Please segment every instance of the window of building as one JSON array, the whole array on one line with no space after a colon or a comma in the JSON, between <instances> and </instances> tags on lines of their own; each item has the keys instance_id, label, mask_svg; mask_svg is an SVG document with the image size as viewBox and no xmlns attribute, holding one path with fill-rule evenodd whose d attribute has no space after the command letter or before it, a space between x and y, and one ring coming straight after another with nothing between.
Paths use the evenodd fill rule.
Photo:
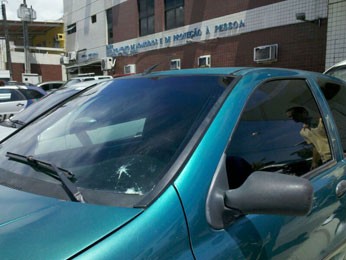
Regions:
<instances>
[{"instance_id":1,"label":"window of building","mask_svg":"<svg viewBox=\"0 0 346 260\"><path fill-rule=\"evenodd\" d=\"M229 185L231 189L239 187L252 172L257 171L264 171L277 172L292 175L301 176L325 163L331 159L331 150L329 144L329 140L322 117L320 113L314 98L305 80L296 79L298 80L277 80L266 83L258 87L249 100L242 115L226 152L227 158L226 163L227 173L229 177Z\"/></svg>"},{"instance_id":2,"label":"window of building","mask_svg":"<svg viewBox=\"0 0 346 260\"><path fill-rule=\"evenodd\" d=\"M96 14L92 16L91 17L91 21L92 23L96 23L97 19Z\"/></svg>"},{"instance_id":3,"label":"window of building","mask_svg":"<svg viewBox=\"0 0 346 260\"><path fill-rule=\"evenodd\" d=\"M184 0L165 0L165 22L166 30L167 30L179 27L184 25Z\"/></svg>"},{"instance_id":4,"label":"window of building","mask_svg":"<svg viewBox=\"0 0 346 260\"><path fill-rule=\"evenodd\" d=\"M155 28L154 9L154 0L140 0L138 1L139 19L139 26L140 36L143 36L151 34L155 32Z\"/></svg>"},{"instance_id":5,"label":"window of building","mask_svg":"<svg viewBox=\"0 0 346 260\"><path fill-rule=\"evenodd\" d=\"M113 16L112 9L107 9L109 10L106 10L107 27L108 40L108 44L112 44L113 42Z\"/></svg>"},{"instance_id":6,"label":"window of building","mask_svg":"<svg viewBox=\"0 0 346 260\"><path fill-rule=\"evenodd\" d=\"M71 24L67 26L67 33L68 35L76 32L76 23L72 24Z\"/></svg>"}]
</instances>

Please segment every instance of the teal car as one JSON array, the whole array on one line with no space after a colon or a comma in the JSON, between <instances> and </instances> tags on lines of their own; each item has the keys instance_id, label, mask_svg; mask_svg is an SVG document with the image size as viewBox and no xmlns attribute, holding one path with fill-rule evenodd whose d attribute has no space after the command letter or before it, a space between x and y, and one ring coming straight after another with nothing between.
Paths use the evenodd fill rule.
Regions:
<instances>
[{"instance_id":1,"label":"teal car","mask_svg":"<svg viewBox=\"0 0 346 260\"><path fill-rule=\"evenodd\" d=\"M346 250L346 163L345 159L346 143L346 87L343 81L318 73L294 70L269 68L205 68L145 73L118 78L74 96L26 125L0 142L0 254L3 259L285 259L344 259Z\"/></svg>"}]
</instances>

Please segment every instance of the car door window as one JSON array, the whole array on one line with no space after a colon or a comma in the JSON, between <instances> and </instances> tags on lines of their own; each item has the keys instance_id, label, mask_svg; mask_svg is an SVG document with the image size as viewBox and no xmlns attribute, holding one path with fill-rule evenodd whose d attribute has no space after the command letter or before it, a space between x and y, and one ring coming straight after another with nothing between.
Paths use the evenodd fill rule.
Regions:
<instances>
[{"instance_id":1,"label":"car door window","mask_svg":"<svg viewBox=\"0 0 346 260\"><path fill-rule=\"evenodd\" d=\"M53 88L51 84L49 84L45 85L41 86L41 87L43 90L48 91Z\"/></svg>"},{"instance_id":2,"label":"car door window","mask_svg":"<svg viewBox=\"0 0 346 260\"><path fill-rule=\"evenodd\" d=\"M43 95L43 94L37 91L30 89L21 89L20 91L26 98L30 100L31 99L38 99L42 97Z\"/></svg>"},{"instance_id":3,"label":"car door window","mask_svg":"<svg viewBox=\"0 0 346 260\"><path fill-rule=\"evenodd\" d=\"M328 103L334 118L338 131L341 140L343 151L346 152L346 102L345 104L346 96L346 85L339 84L334 82L331 82L320 79L318 82L323 93Z\"/></svg>"},{"instance_id":4,"label":"car door window","mask_svg":"<svg viewBox=\"0 0 346 260\"><path fill-rule=\"evenodd\" d=\"M57 89L61 87L63 85L59 83L53 83L55 84L51 84L49 88L49 90L53 89Z\"/></svg>"},{"instance_id":5,"label":"car door window","mask_svg":"<svg viewBox=\"0 0 346 260\"><path fill-rule=\"evenodd\" d=\"M226 152L227 158L226 164L230 188L238 188L252 171L271 171L300 176L332 159L331 152L328 139L323 122L323 120L313 96L305 80L296 79L298 80L279 80L267 82L258 87L249 99L234 133L230 144Z\"/></svg>"},{"instance_id":6,"label":"car door window","mask_svg":"<svg viewBox=\"0 0 346 260\"><path fill-rule=\"evenodd\" d=\"M20 93L13 89L0 89L0 102L11 102L15 101L24 100L24 98Z\"/></svg>"}]
</instances>

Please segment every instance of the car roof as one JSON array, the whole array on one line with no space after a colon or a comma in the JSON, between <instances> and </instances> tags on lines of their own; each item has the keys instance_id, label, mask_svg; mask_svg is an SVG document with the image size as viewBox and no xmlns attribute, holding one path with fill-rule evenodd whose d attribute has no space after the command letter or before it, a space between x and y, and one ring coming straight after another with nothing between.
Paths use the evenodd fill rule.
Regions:
<instances>
[{"instance_id":1,"label":"car roof","mask_svg":"<svg viewBox=\"0 0 346 260\"><path fill-rule=\"evenodd\" d=\"M64 81L44 81L46 82L42 82L37 85L37 86L41 86L45 84L57 83L61 83L62 84L66 82Z\"/></svg>"},{"instance_id":2,"label":"car roof","mask_svg":"<svg viewBox=\"0 0 346 260\"><path fill-rule=\"evenodd\" d=\"M78 79L82 80L89 79L104 79L109 78L109 79L113 78L112 76L108 75L95 75L93 76L81 76L70 78L73 79Z\"/></svg>"},{"instance_id":3,"label":"car roof","mask_svg":"<svg viewBox=\"0 0 346 260\"><path fill-rule=\"evenodd\" d=\"M46 95L47 93L46 91L41 88L36 86L26 85L6 85L4 86L0 86L0 90L1 88L4 89L14 89L18 90L21 89L25 89L34 90L41 93L42 95Z\"/></svg>"},{"instance_id":4,"label":"car roof","mask_svg":"<svg viewBox=\"0 0 346 260\"><path fill-rule=\"evenodd\" d=\"M146 76L144 75L153 76L162 76L169 75L173 76L186 75L220 75L241 76L250 73L257 73L261 72L263 76L264 75L273 76L277 75L280 76L305 75L309 75L316 74L316 72L300 70L281 68L259 67L216 67L212 68L200 68L177 70L155 71L147 73L137 74L129 76L124 76L124 78L131 77Z\"/></svg>"},{"instance_id":5,"label":"car roof","mask_svg":"<svg viewBox=\"0 0 346 260\"><path fill-rule=\"evenodd\" d=\"M111 80L111 78L106 78L104 79L98 79L86 81L82 81L77 83L72 84L72 85L68 87L71 88L76 88L76 89L88 87L93 85L96 84L107 81Z\"/></svg>"},{"instance_id":6,"label":"car roof","mask_svg":"<svg viewBox=\"0 0 346 260\"><path fill-rule=\"evenodd\" d=\"M37 86L23 85L4 85L6 86L1 86L0 88L15 89L38 89L38 87Z\"/></svg>"}]
</instances>

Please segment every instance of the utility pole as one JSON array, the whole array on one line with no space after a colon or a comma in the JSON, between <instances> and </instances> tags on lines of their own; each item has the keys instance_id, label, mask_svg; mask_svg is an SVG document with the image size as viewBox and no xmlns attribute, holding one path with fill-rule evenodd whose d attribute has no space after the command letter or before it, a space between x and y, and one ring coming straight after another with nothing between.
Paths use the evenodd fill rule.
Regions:
<instances>
[{"instance_id":1,"label":"utility pole","mask_svg":"<svg viewBox=\"0 0 346 260\"><path fill-rule=\"evenodd\" d=\"M17 12L17 16L22 20L23 26L24 47L25 63L25 73L31 73L30 55L29 48L28 26L28 22L30 22L36 19L36 12L31 8L33 7L28 8L26 2L26 0L23 0L23 4L21 4Z\"/></svg>"},{"instance_id":2,"label":"utility pole","mask_svg":"<svg viewBox=\"0 0 346 260\"><path fill-rule=\"evenodd\" d=\"M2 8L3 24L5 39L6 52L7 66L8 71L9 69L10 75L10 80L14 79L12 77L13 74L12 65L11 53L9 43L8 26L7 21L6 10L5 1L2 1Z\"/></svg>"}]
</instances>

